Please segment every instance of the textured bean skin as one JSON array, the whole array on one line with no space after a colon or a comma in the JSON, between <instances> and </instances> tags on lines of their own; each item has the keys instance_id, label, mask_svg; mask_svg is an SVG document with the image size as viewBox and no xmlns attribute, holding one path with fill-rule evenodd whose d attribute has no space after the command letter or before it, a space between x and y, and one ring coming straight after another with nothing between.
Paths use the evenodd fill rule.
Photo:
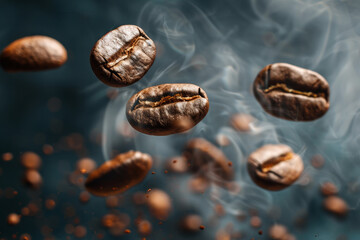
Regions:
<instances>
[{"instance_id":1,"label":"textured bean skin","mask_svg":"<svg viewBox=\"0 0 360 240\"><path fill-rule=\"evenodd\" d=\"M159 136L173 134L183 132L192 128L204 118L208 112L209 106L208 98L204 90L197 86L192 84L163 84L144 89L131 97L127 103L126 112L127 118L132 127L141 132L146 134Z\"/></svg>"},{"instance_id":2,"label":"textured bean skin","mask_svg":"<svg viewBox=\"0 0 360 240\"><path fill-rule=\"evenodd\" d=\"M263 146L255 151L249 156L247 165L249 174L253 181L259 186L265 189L270 190L280 190L285 188L291 185L298 179L302 172L304 167L302 160L299 155L295 154L289 146L280 144L274 145L271 144Z\"/></svg>"},{"instance_id":3,"label":"textured bean skin","mask_svg":"<svg viewBox=\"0 0 360 240\"><path fill-rule=\"evenodd\" d=\"M67 60L67 52L63 45L55 39L45 36L29 36L16 40L7 46L2 52L0 56L0 61L1 65L4 70L9 72L30 71L37 71L51 69L59 67L63 65Z\"/></svg>"},{"instance_id":4,"label":"textured bean skin","mask_svg":"<svg viewBox=\"0 0 360 240\"><path fill-rule=\"evenodd\" d=\"M229 166L229 162L230 162L221 150L206 140L202 138L194 138L188 142L184 151L184 155L189 163L189 167L192 171L196 173L205 169L208 169L208 171L204 171L205 174L214 173L217 177L219 183L223 181L229 181L233 180L234 176L233 167Z\"/></svg>"},{"instance_id":5,"label":"textured bean skin","mask_svg":"<svg viewBox=\"0 0 360 240\"><path fill-rule=\"evenodd\" d=\"M154 62L156 54L156 48L154 43L145 33L140 27L133 25L123 25L107 33L95 43L90 55L90 63L93 71L98 78L104 83L113 87L124 87L132 84L141 79L146 73Z\"/></svg>"},{"instance_id":6,"label":"textured bean skin","mask_svg":"<svg viewBox=\"0 0 360 240\"><path fill-rule=\"evenodd\" d=\"M266 112L276 117L294 121L311 121L322 117L327 111L330 105L329 100L329 86L325 78L316 72L285 63L276 63L267 66L258 73L253 85L253 91L256 98Z\"/></svg>"},{"instance_id":7,"label":"textured bean skin","mask_svg":"<svg viewBox=\"0 0 360 240\"><path fill-rule=\"evenodd\" d=\"M152 159L150 155L135 151L129 151L129 152L117 155L114 159L108 161L103 164L98 168L89 174L85 184L87 190L91 193L98 196L107 196L117 194L123 192L137 184L141 182L146 176L148 172L152 166Z\"/></svg>"}]
</instances>

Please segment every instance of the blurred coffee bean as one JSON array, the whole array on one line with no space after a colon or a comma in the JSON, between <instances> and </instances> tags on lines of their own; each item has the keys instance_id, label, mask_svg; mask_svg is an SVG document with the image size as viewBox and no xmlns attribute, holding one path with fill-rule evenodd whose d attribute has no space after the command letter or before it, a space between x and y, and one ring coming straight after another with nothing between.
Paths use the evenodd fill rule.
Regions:
<instances>
[{"instance_id":1,"label":"blurred coffee bean","mask_svg":"<svg viewBox=\"0 0 360 240\"><path fill-rule=\"evenodd\" d=\"M327 111L329 107L329 86L325 78L316 72L285 63L275 63L267 66L261 70L254 81L253 90L255 97L266 112L276 117L294 121L311 121L322 117Z\"/></svg>"},{"instance_id":2,"label":"blurred coffee bean","mask_svg":"<svg viewBox=\"0 0 360 240\"><path fill-rule=\"evenodd\" d=\"M12 213L8 215L7 219L7 223L10 225L15 225L19 224L21 217L21 216L15 213Z\"/></svg>"},{"instance_id":3,"label":"blurred coffee bean","mask_svg":"<svg viewBox=\"0 0 360 240\"><path fill-rule=\"evenodd\" d=\"M84 173L89 173L95 169L97 165L96 163L93 159L87 158L81 158L77 163L77 168L81 173L86 174Z\"/></svg>"},{"instance_id":4,"label":"blurred coffee bean","mask_svg":"<svg viewBox=\"0 0 360 240\"><path fill-rule=\"evenodd\" d=\"M183 154L188 161L190 169L194 172L200 172L204 171L207 177L212 181L219 184L223 184L225 180L226 181L233 180L234 176L233 168L229 165L229 161L221 150L206 140L201 138L196 138L189 141L186 146ZM216 176L211 176L213 174Z\"/></svg>"},{"instance_id":5,"label":"blurred coffee bean","mask_svg":"<svg viewBox=\"0 0 360 240\"><path fill-rule=\"evenodd\" d=\"M278 224L274 224L276 225L271 226L269 230L269 237L274 240L283 240L283 239L287 234L287 228L285 226Z\"/></svg>"},{"instance_id":6,"label":"blurred coffee bean","mask_svg":"<svg viewBox=\"0 0 360 240\"><path fill-rule=\"evenodd\" d=\"M148 196L147 203L151 213L154 217L160 220L166 220L168 217L172 208L172 204L169 195L165 192L161 190L157 189L152 189L154 190L151 190Z\"/></svg>"},{"instance_id":7,"label":"blurred coffee bean","mask_svg":"<svg viewBox=\"0 0 360 240\"><path fill-rule=\"evenodd\" d=\"M210 184L208 179L204 177L200 176L196 176L190 179L188 184L190 191L191 191L195 193L204 193L206 191Z\"/></svg>"},{"instance_id":8,"label":"blurred coffee bean","mask_svg":"<svg viewBox=\"0 0 360 240\"><path fill-rule=\"evenodd\" d=\"M53 153L54 151L53 145L52 147L50 144L44 144L42 149L44 154L49 155Z\"/></svg>"},{"instance_id":9,"label":"blurred coffee bean","mask_svg":"<svg viewBox=\"0 0 360 240\"><path fill-rule=\"evenodd\" d=\"M22 240L31 240L32 239L30 235L26 233L24 234L22 234L19 239Z\"/></svg>"},{"instance_id":10,"label":"blurred coffee bean","mask_svg":"<svg viewBox=\"0 0 360 240\"><path fill-rule=\"evenodd\" d=\"M315 168L319 168L323 167L324 163L325 165L325 161L324 157L323 157L319 154L315 155L311 158L311 165Z\"/></svg>"},{"instance_id":11,"label":"blurred coffee bean","mask_svg":"<svg viewBox=\"0 0 360 240\"><path fill-rule=\"evenodd\" d=\"M142 192L136 192L135 194L134 192L133 198L133 202L137 205L141 205L145 204L147 199L146 198L146 194Z\"/></svg>"},{"instance_id":12,"label":"blurred coffee bean","mask_svg":"<svg viewBox=\"0 0 360 240\"><path fill-rule=\"evenodd\" d=\"M250 225L254 228L258 228L260 227L262 222L260 218L257 216L252 216L250 220Z\"/></svg>"},{"instance_id":13,"label":"blurred coffee bean","mask_svg":"<svg viewBox=\"0 0 360 240\"><path fill-rule=\"evenodd\" d=\"M231 240L232 238L231 234L230 233L225 230L227 229L221 229L216 233L215 240Z\"/></svg>"},{"instance_id":14,"label":"blurred coffee bean","mask_svg":"<svg viewBox=\"0 0 360 240\"><path fill-rule=\"evenodd\" d=\"M186 159L182 156L175 156L177 157L173 157L167 160L166 169L167 169L172 172L177 173L183 173L187 171L188 169L188 163Z\"/></svg>"},{"instance_id":15,"label":"blurred coffee bean","mask_svg":"<svg viewBox=\"0 0 360 240\"><path fill-rule=\"evenodd\" d=\"M37 170L35 170L29 169L31 170L26 170L23 177L24 184L31 188L35 189L39 189L42 184L42 178L40 174Z\"/></svg>"},{"instance_id":16,"label":"blurred coffee bean","mask_svg":"<svg viewBox=\"0 0 360 240\"><path fill-rule=\"evenodd\" d=\"M102 196L107 196L117 194L123 192L141 182L146 176L152 165L152 159L150 155L143 153L135 151L129 151L129 152L117 155L114 159L108 161L103 164L98 168L90 173L85 183L86 189L91 193L95 195Z\"/></svg>"},{"instance_id":17,"label":"blurred coffee bean","mask_svg":"<svg viewBox=\"0 0 360 240\"><path fill-rule=\"evenodd\" d=\"M91 196L90 195L87 191L83 191L79 194L79 198L80 202L85 204L86 203L89 201Z\"/></svg>"},{"instance_id":18,"label":"blurred coffee bean","mask_svg":"<svg viewBox=\"0 0 360 240\"><path fill-rule=\"evenodd\" d=\"M298 179L302 172L304 167L302 160L299 155L295 154L289 146L280 144L274 145L270 144L262 147L253 152L249 157L247 166L249 174L254 182L259 186L265 189L270 190L280 190L285 188L291 185Z\"/></svg>"},{"instance_id":19,"label":"blurred coffee bean","mask_svg":"<svg viewBox=\"0 0 360 240\"><path fill-rule=\"evenodd\" d=\"M114 208L118 206L119 204L119 198L116 196L110 196L106 198L106 206L109 208Z\"/></svg>"},{"instance_id":20,"label":"blurred coffee bean","mask_svg":"<svg viewBox=\"0 0 360 240\"><path fill-rule=\"evenodd\" d=\"M67 59L67 52L61 43L54 39L46 36L29 36L16 40L7 46L2 52L0 56L0 63L2 67L5 71L11 72L26 71L35 71L51 69L59 67L65 63Z\"/></svg>"},{"instance_id":21,"label":"blurred coffee bean","mask_svg":"<svg viewBox=\"0 0 360 240\"><path fill-rule=\"evenodd\" d=\"M209 107L209 103L208 98L204 90L197 86L192 84L161 84L163 85L154 86L144 89L131 97L128 102L126 108L126 116L131 126L140 132L151 135L155 135L159 136L180 133L189 130L201 121L207 114Z\"/></svg>"},{"instance_id":22,"label":"blurred coffee bean","mask_svg":"<svg viewBox=\"0 0 360 240\"><path fill-rule=\"evenodd\" d=\"M87 232L87 231L86 227L82 226L76 226L73 233L76 238L84 238L86 236Z\"/></svg>"},{"instance_id":23,"label":"blurred coffee bean","mask_svg":"<svg viewBox=\"0 0 360 240\"><path fill-rule=\"evenodd\" d=\"M243 132L248 132L250 129L250 124L254 121L253 117L247 114L239 113L238 114L234 114L231 118L230 123L233 128L238 131Z\"/></svg>"},{"instance_id":24,"label":"blurred coffee bean","mask_svg":"<svg viewBox=\"0 0 360 240\"><path fill-rule=\"evenodd\" d=\"M13 154L9 152L5 153L2 154L2 159L5 161L11 161L13 158Z\"/></svg>"},{"instance_id":25,"label":"blurred coffee bean","mask_svg":"<svg viewBox=\"0 0 360 240\"><path fill-rule=\"evenodd\" d=\"M140 235L145 236L150 235L152 231L152 226L150 222L146 220L140 220L138 224L137 223L137 228Z\"/></svg>"},{"instance_id":26,"label":"blurred coffee bean","mask_svg":"<svg viewBox=\"0 0 360 240\"><path fill-rule=\"evenodd\" d=\"M133 25L123 25L109 32L96 42L90 54L90 61L92 69L96 76L104 83L110 86L117 87L123 87L133 84L144 76L154 62L156 54L156 48L154 43L145 33L140 27Z\"/></svg>"},{"instance_id":27,"label":"blurred coffee bean","mask_svg":"<svg viewBox=\"0 0 360 240\"><path fill-rule=\"evenodd\" d=\"M329 196L323 201L323 205L325 209L329 212L341 217L346 215L348 211L348 206L346 202L342 199L340 197L334 196Z\"/></svg>"},{"instance_id":28,"label":"blurred coffee bean","mask_svg":"<svg viewBox=\"0 0 360 240\"><path fill-rule=\"evenodd\" d=\"M337 194L338 192L338 188L331 182L324 182L321 186L320 191L321 189L321 192L324 196L328 196Z\"/></svg>"},{"instance_id":29,"label":"blurred coffee bean","mask_svg":"<svg viewBox=\"0 0 360 240\"><path fill-rule=\"evenodd\" d=\"M202 219L199 215L193 214L191 214L186 216L181 220L180 225L180 226L183 231L191 233L199 231L199 228L202 224Z\"/></svg>"},{"instance_id":30,"label":"blurred coffee bean","mask_svg":"<svg viewBox=\"0 0 360 240\"><path fill-rule=\"evenodd\" d=\"M26 152L21 155L21 163L25 168L30 169L38 169L41 165L41 159L39 155L33 152Z\"/></svg>"},{"instance_id":31,"label":"blurred coffee bean","mask_svg":"<svg viewBox=\"0 0 360 240\"><path fill-rule=\"evenodd\" d=\"M230 144L230 141L228 137L224 134L217 134L216 137L216 141L218 145L222 147L227 146Z\"/></svg>"}]
</instances>

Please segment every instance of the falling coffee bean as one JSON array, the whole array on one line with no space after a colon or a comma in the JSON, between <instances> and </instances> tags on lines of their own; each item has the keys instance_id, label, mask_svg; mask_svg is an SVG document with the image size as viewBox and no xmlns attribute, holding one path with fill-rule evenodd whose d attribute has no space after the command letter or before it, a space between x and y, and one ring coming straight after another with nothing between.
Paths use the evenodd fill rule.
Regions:
<instances>
[{"instance_id":1,"label":"falling coffee bean","mask_svg":"<svg viewBox=\"0 0 360 240\"><path fill-rule=\"evenodd\" d=\"M270 190L280 190L285 188L289 186L297 180L301 174L304 168L302 160L299 155L295 154L290 147L286 145L279 144L277 145L266 145L260 148L255 151L249 156L247 165L249 174L254 182L259 186L265 189Z\"/></svg>"},{"instance_id":2,"label":"falling coffee bean","mask_svg":"<svg viewBox=\"0 0 360 240\"><path fill-rule=\"evenodd\" d=\"M285 63L275 63L267 66L258 73L253 85L253 89L255 97L266 112L276 117L294 121L309 121L317 119L323 116L327 111L329 107L329 86L325 78L316 72Z\"/></svg>"},{"instance_id":3,"label":"falling coffee bean","mask_svg":"<svg viewBox=\"0 0 360 240\"><path fill-rule=\"evenodd\" d=\"M164 220L167 219L172 209L172 202L170 196L165 192L159 189L152 189L148 195L147 202L147 204L152 215L156 218L160 220Z\"/></svg>"},{"instance_id":4,"label":"falling coffee bean","mask_svg":"<svg viewBox=\"0 0 360 240\"><path fill-rule=\"evenodd\" d=\"M51 69L59 67L65 63L67 59L67 52L63 45L55 39L45 36L29 36L16 40L7 46L2 52L0 56L0 61L1 65L4 70L9 72L30 71L35 71Z\"/></svg>"},{"instance_id":5,"label":"falling coffee bean","mask_svg":"<svg viewBox=\"0 0 360 240\"><path fill-rule=\"evenodd\" d=\"M204 90L197 86L192 84L163 84L144 89L131 97L128 102L126 108L126 112L127 118L131 126L140 132L151 135L156 135L158 136L179 133L189 130L202 120L207 114L209 107L209 103L208 98Z\"/></svg>"},{"instance_id":6,"label":"falling coffee bean","mask_svg":"<svg viewBox=\"0 0 360 240\"><path fill-rule=\"evenodd\" d=\"M123 192L137 184L141 182L145 177L150 169L152 165L152 158L147 154L135 151L129 151L129 152L117 155L114 159L108 161L103 164L98 168L91 172L88 177L85 184L86 187L89 192L95 195L101 196L105 196L117 194Z\"/></svg>"},{"instance_id":7,"label":"falling coffee bean","mask_svg":"<svg viewBox=\"0 0 360 240\"><path fill-rule=\"evenodd\" d=\"M145 33L140 27L133 25L123 25L109 32L97 41L92 50L90 56L90 61L92 69L96 76L104 83L110 86L117 87L122 87L130 85L134 83L143 77L149 69L153 63L156 55L156 48L154 43Z\"/></svg>"},{"instance_id":8,"label":"falling coffee bean","mask_svg":"<svg viewBox=\"0 0 360 240\"><path fill-rule=\"evenodd\" d=\"M336 196L329 196L323 201L323 205L326 210L331 213L339 217L342 217L346 215L348 211L348 206L346 202L341 198Z\"/></svg>"},{"instance_id":9,"label":"falling coffee bean","mask_svg":"<svg viewBox=\"0 0 360 240\"><path fill-rule=\"evenodd\" d=\"M188 159L190 169L194 172L200 173L202 172L208 176L216 183L221 183L224 181L228 181L233 180L234 176L233 168L229 165L229 161L230 162L221 150L206 140L201 138L196 138L189 141L185 149L184 154L185 158Z\"/></svg>"}]
</instances>

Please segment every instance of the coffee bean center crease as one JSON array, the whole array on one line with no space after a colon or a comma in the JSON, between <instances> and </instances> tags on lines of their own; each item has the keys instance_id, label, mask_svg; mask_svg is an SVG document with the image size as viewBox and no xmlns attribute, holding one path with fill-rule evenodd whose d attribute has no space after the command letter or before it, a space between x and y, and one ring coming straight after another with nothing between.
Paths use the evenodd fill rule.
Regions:
<instances>
[{"instance_id":1,"label":"coffee bean center crease","mask_svg":"<svg viewBox=\"0 0 360 240\"><path fill-rule=\"evenodd\" d=\"M138 109L139 108L153 108L158 107L169 104L174 103L180 102L191 101L201 98L201 96L200 95L188 96L181 96L183 95L179 93L172 96L165 96L161 98L161 99L157 101L145 100L139 100L133 109L134 110Z\"/></svg>"},{"instance_id":2,"label":"coffee bean center crease","mask_svg":"<svg viewBox=\"0 0 360 240\"><path fill-rule=\"evenodd\" d=\"M284 161L291 160L293 158L293 154L292 152L288 152L288 153L283 154L277 157L271 159L259 166L260 170L265 173L266 173L270 172L273 167L278 164Z\"/></svg>"},{"instance_id":3,"label":"coffee bean center crease","mask_svg":"<svg viewBox=\"0 0 360 240\"><path fill-rule=\"evenodd\" d=\"M133 39L128 43L124 45L125 46L121 48L106 62L106 68L110 69L117 65L122 61L130 57L132 52L133 52L135 46L139 44L137 43L140 41L145 41L148 39L144 36L140 36Z\"/></svg>"},{"instance_id":4,"label":"coffee bean center crease","mask_svg":"<svg viewBox=\"0 0 360 240\"><path fill-rule=\"evenodd\" d=\"M317 94L312 92L304 92L293 89L287 87L286 84L280 83L273 85L264 90L265 93L267 93L271 91L278 90L285 92L301 95L303 95L309 97L315 98L320 97L324 97L324 94L322 93Z\"/></svg>"}]
</instances>

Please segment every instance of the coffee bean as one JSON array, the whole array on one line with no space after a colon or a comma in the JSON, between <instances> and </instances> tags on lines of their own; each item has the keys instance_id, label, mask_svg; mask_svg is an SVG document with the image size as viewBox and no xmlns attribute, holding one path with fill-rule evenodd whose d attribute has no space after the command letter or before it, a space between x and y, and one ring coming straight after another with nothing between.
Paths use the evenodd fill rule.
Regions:
<instances>
[{"instance_id":1,"label":"coffee bean","mask_svg":"<svg viewBox=\"0 0 360 240\"><path fill-rule=\"evenodd\" d=\"M324 196L329 196L334 195L338 193L338 188L331 182L324 182L321 186L320 190L321 192Z\"/></svg>"},{"instance_id":2,"label":"coffee bean","mask_svg":"<svg viewBox=\"0 0 360 240\"><path fill-rule=\"evenodd\" d=\"M192 128L204 118L208 112L209 106L208 98L204 90L197 86L192 84L164 84L144 89L131 97L128 102L126 108L126 112L127 118L131 126L140 132L151 135L166 135L178 133L186 131Z\"/></svg>"},{"instance_id":3,"label":"coffee bean","mask_svg":"<svg viewBox=\"0 0 360 240\"><path fill-rule=\"evenodd\" d=\"M271 239L278 240L282 240L283 238L287 233L287 228L284 226L279 224L275 224L269 228L269 236Z\"/></svg>"},{"instance_id":4,"label":"coffee bean","mask_svg":"<svg viewBox=\"0 0 360 240\"><path fill-rule=\"evenodd\" d=\"M190 214L186 216L181 220L180 225L181 230L182 230L185 232L190 233L197 232L202 223L202 219L199 215L195 214Z\"/></svg>"},{"instance_id":5,"label":"coffee bean","mask_svg":"<svg viewBox=\"0 0 360 240\"><path fill-rule=\"evenodd\" d=\"M277 145L266 145L260 148L255 151L249 156L247 165L249 174L254 182L259 186L265 189L270 190L280 190L285 188L289 186L297 180L301 174L304 168L302 160L299 155L295 154L290 147L286 145L279 144Z\"/></svg>"},{"instance_id":6,"label":"coffee bean","mask_svg":"<svg viewBox=\"0 0 360 240\"><path fill-rule=\"evenodd\" d=\"M23 181L25 185L31 188L35 189L39 189L42 183L42 178L40 174L37 170L29 169L31 170L26 170L23 177Z\"/></svg>"},{"instance_id":7,"label":"coffee bean","mask_svg":"<svg viewBox=\"0 0 360 240\"><path fill-rule=\"evenodd\" d=\"M252 116L247 114L239 113L238 114L234 114L231 118L230 123L233 128L238 131L243 132L248 132L250 129L250 125L254 120Z\"/></svg>"},{"instance_id":8,"label":"coffee bean","mask_svg":"<svg viewBox=\"0 0 360 240\"><path fill-rule=\"evenodd\" d=\"M141 182L145 177L150 169L152 165L152 159L150 155L135 151L129 151L129 152L117 155L114 159L108 161L101 165L101 166L90 173L85 183L87 190L91 193L95 195L101 196L105 196L117 194L123 192L137 184Z\"/></svg>"},{"instance_id":9,"label":"coffee bean","mask_svg":"<svg viewBox=\"0 0 360 240\"><path fill-rule=\"evenodd\" d=\"M67 59L67 52L63 45L56 40L52 38L45 36L29 36L16 40L7 46L2 52L0 56L0 61L1 65L4 70L9 72L28 71L35 71L51 69L59 67L65 63Z\"/></svg>"},{"instance_id":10,"label":"coffee bean","mask_svg":"<svg viewBox=\"0 0 360 240\"><path fill-rule=\"evenodd\" d=\"M329 107L329 86L325 78L316 72L285 63L275 63L267 66L258 73L253 85L253 89L255 97L266 112L276 117L294 121L310 121L322 117L327 111Z\"/></svg>"},{"instance_id":11,"label":"coffee bean","mask_svg":"<svg viewBox=\"0 0 360 240\"><path fill-rule=\"evenodd\" d=\"M348 211L348 207L346 202L342 199L336 196L329 196L323 201L323 205L325 209L329 212L334 214L339 217L345 216L346 215Z\"/></svg>"},{"instance_id":12,"label":"coffee bean","mask_svg":"<svg viewBox=\"0 0 360 240\"><path fill-rule=\"evenodd\" d=\"M167 193L159 189L154 189L152 190L151 190L148 196L147 203L151 213L154 217L160 220L163 220L167 219L169 215L172 208L172 204L171 199Z\"/></svg>"},{"instance_id":13,"label":"coffee bean","mask_svg":"<svg viewBox=\"0 0 360 240\"><path fill-rule=\"evenodd\" d=\"M117 87L122 87L130 85L134 83L143 77L149 69L153 63L156 55L156 48L154 43L145 33L140 27L133 25L123 25L109 32L97 41L92 50L90 56L90 61L92 69L96 76L104 83L110 86Z\"/></svg>"},{"instance_id":14,"label":"coffee bean","mask_svg":"<svg viewBox=\"0 0 360 240\"><path fill-rule=\"evenodd\" d=\"M229 181L233 180L234 176L233 167L229 165L229 161L221 150L206 140L201 138L196 138L189 141L186 147L184 152L184 156L188 159L190 169L194 172L199 173L197 172L206 174L206 177L210 177L213 182L223 184L223 181Z\"/></svg>"}]
</instances>

